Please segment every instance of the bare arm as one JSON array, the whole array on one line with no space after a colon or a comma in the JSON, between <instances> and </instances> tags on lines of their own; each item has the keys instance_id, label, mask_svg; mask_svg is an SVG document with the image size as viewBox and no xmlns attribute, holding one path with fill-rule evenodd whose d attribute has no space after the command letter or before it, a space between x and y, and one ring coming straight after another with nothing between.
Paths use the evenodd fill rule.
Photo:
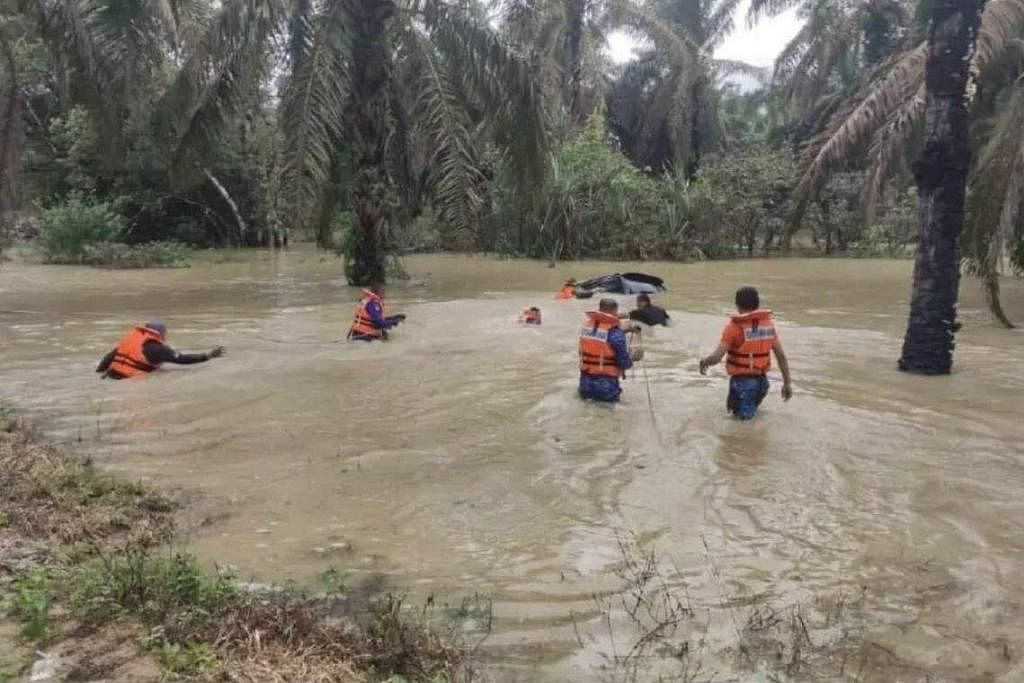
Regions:
<instances>
[{"instance_id":1,"label":"bare arm","mask_svg":"<svg viewBox=\"0 0 1024 683\"><path fill-rule=\"evenodd\" d=\"M783 377L782 398L787 401L792 397L791 375L787 357L780 342L776 339L773 345L772 349L774 353Z\"/></svg>"},{"instance_id":2,"label":"bare arm","mask_svg":"<svg viewBox=\"0 0 1024 683\"><path fill-rule=\"evenodd\" d=\"M708 367L714 366L720 363L730 348L726 343L720 342L717 348L711 354L700 360L699 368L701 374L705 374Z\"/></svg>"},{"instance_id":3,"label":"bare arm","mask_svg":"<svg viewBox=\"0 0 1024 683\"><path fill-rule=\"evenodd\" d=\"M100 362L96 370L97 373L105 373L109 367L116 353L116 349L113 349L103 357Z\"/></svg>"}]
</instances>

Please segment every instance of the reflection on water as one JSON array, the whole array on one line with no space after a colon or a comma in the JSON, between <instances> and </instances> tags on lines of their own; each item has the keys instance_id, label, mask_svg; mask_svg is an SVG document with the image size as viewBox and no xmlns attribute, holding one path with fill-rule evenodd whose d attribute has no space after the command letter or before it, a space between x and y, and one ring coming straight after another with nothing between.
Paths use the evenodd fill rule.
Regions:
<instances>
[{"instance_id":1,"label":"reflection on water","mask_svg":"<svg viewBox=\"0 0 1024 683\"><path fill-rule=\"evenodd\" d=\"M38 415L53 436L87 451L111 468L161 484L201 490L221 513L191 540L200 554L264 577L307 579L332 565L387 575L391 584L421 594L494 596L497 629L488 646L526 680L598 680L603 638L593 594L617 591L621 538L634 535L672 561L695 606L708 608L703 650L711 658L730 648L738 606L761 600L788 605L835 595L862 595L864 640L883 647L901 680L1023 680L1019 654L1024 648L1024 462L1020 405L1024 364L1005 362L1020 355L1022 335L991 327L972 283L965 283L957 375L942 379L901 376L893 370L905 316L910 263L880 261L787 260L677 265L545 264L458 256L421 256L406 261L414 280L391 287L392 308L410 316L389 344L341 344L358 291L342 286L336 260L298 249L286 254L248 253L224 263L200 263L188 270L121 272L12 264L0 269L0 331L2 392ZM614 408L583 403L575 398L575 332L587 303L551 301L563 278L633 268L657 272L672 286L662 299L676 325L645 335L646 361L625 383L624 402ZM777 315L796 379L797 397L783 405L776 384L757 422L742 425L725 416L723 374L697 375L697 357L713 347L737 284L756 283ZM186 351L224 343L231 354L219 362L165 371L143 382L99 382L92 367L129 324L158 316L169 322L171 344ZM544 327L522 329L514 320L530 304L543 308ZM1024 302L1020 285L1008 282L1007 301ZM727 680L730 660L722 655L715 669Z\"/></svg>"}]
</instances>

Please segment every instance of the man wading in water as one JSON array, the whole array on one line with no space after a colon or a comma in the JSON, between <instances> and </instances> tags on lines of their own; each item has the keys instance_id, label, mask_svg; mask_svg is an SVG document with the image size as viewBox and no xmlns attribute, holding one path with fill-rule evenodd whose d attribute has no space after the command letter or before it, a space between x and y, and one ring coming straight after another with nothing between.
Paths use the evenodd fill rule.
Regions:
<instances>
[{"instance_id":1,"label":"man wading in water","mask_svg":"<svg viewBox=\"0 0 1024 683\"><path fill-rule=\"evenodd\" d=\"M157 369L164 363L184 365L200 363L223 356L225 352L224 347L218 346L206 353L187 354L178 352L165 344L166 326L162 321L152 321L134 328L121 339L116 348L104 356L96 370L103 378L120 379L143 376Z\"/></svg>"},{"instance_id":2,"label":"man wading in water","mask_svg":"<svg viewBox=\"0 0 1024 683\"><path fill-rule=\"evenodd\" d=\"M363 290L362 297L354 313L354 318L347 336L348 340L365 341L388 340L388 330L396 326L405 319L405 315L388 316L386 306L384 302L385 291L382 284L376 284L367 290Z\"/></svg>"},{"instance_id":3,"label":"man wading in water","mask_svg":"<svg viewBox=\"0 0 1024 683\"><path fill-rule=\"evenodd\" d=\"M643 359L643 349L630 353L625 332L620 325L617 301L610 299L602 299L599 304L599 310L588 312L586 321L579 338L580 376L578 392L582 398L606 402L618 402L621 392L620 379L634 362Z\"/></svg>"},{"instance_id":4,"label":"man wading in water","mask_svg":"<svg viewBox=\"0 0 1024 683\"><path fill-rule=\"evenodd\" d=\"M741 420L748 420L754 417L769 388L767 373L771 366L771 354L775 353L783 378L782 397L786 402L792 397L791 378L787 359L777 334L771 311L760 309L759 293L754 287L742 287L736 292L735 299L738 314L733 316L723 330L720 343L714 352L700 361L699 369L701 374L706 374L707 368L718 364L726 356L727 369L730 379L727 409Z\"/></svg>"}]
</instances>

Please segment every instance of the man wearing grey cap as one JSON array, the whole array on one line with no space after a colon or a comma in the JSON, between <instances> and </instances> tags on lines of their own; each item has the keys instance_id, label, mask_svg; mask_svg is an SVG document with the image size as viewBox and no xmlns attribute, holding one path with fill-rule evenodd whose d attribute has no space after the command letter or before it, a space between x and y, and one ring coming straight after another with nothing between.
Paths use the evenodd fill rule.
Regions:
<instances>
[{"instance_id":1,"label":"man wearing grey cap","mask_svg":"<svg viewBox=\"0 0 1024 683\"><path fill-rule=\"evenodd\" d=\"M118 379L143 376L157 369L164 363L169 363L185 365L205 362L224 355L225 349L219 345L207 353L186 354L178 352L165 344L166 326L162 321L154 320L131 329L120 341L117 346L102 359L96 370L103 378Z\"/></svg>"}]
</instances>

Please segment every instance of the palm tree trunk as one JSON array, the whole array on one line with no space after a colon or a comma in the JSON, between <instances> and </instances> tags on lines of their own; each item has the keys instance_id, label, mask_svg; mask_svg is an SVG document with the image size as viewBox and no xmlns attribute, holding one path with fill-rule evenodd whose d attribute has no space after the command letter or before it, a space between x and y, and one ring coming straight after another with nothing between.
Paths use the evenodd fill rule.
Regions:
<instances>
[{"instance_id":1,"label":"palm tree trunk","mask_svg":"<svg viewBox=\"0 0 1024 683\"><path fill-rule=\"evenodd\" d=\"M366 285L385 281L385 238L388 232L393 189L386 166L385 147L389 124L389 99L391 72L385 34L387 25L395 10L394 0L346 0L351 21L352 58L350 91L346 114L350 137L349 141L353 176L351 188L351 208L353 215L353 235L347 248L345 269L348 282L353 285Z\"/></svg>"},{"instance_id":2,"label":"palm tree trunk","mask_svg":"<svg viewBox=\"0 0 1024 683\"><path fill-rule=\"evenodd\" d=\"M918 239L909 319L899 366L900 370L922 374L949 374L952 366L959 280L959 237L962 230L966 181L971 153L965 95L972 53L984 0L934 0L928 46L929 50L926 66L926 92L925 146L915 169L919 194Z\"/></svg>"},{"instance_id":3,"label":"palm tree trunk","mask_svg":"<svg viewBox=\"0 0 1024 683\"><path fill-rule=\"evenodd\" d=\"M579 124L585 120L587 113L583 111L582 92L583 58L583 38L585 26L586 0L567 0L567 27L566 42L568 63L566 93L568 109L573 121Z\"/></svg>"},{"instance_id":4,"label":"palm tree trunk","mask_svg":"<svg viewBox=\"0 0 1024 683\"><path fill-rule=\"evenodd\" d=\"M8 214L18 207L18 178L24 140L24 130L22 114L22 97L19 79L17 59L13 47L4 37L0 35L0 56L3 60L3 64L0 68L0 229L3 229Z\"/></svg>"}]
</instances>

